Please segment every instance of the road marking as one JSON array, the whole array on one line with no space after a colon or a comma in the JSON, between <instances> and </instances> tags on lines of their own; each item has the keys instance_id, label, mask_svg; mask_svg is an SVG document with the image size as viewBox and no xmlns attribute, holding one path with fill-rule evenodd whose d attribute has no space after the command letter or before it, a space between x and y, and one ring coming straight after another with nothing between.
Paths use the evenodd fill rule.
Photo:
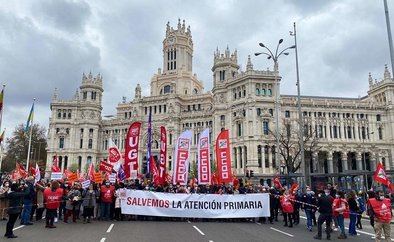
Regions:
<instances>
[{"instance_id":1,"label":"road marking","mask_svg":"<svg viewBox=\"0 0 394 242\"><path fill-rule=\"evenodd\" d=\"M107 239L105 238L103 238L99 241L102 242L103 242Z\"/></svg>"},{"instance_id":2,"label":"road marking","mask_svg":"<svg viewBox=\"0 0 394 242\"><path fill-rule=\"evenodd\" d=\"M191 222L188 220L187 222L190 224Z\"/></svg>"},{"instance_id":3,"label":"road marking","mask_svg":"<svg viewBox=\"0 0 394 242\"><path fill-rule=\"evenodd\" d=\"M205 235L197 226L193 226L201 235Z\"/></svg>"},{"instance_id":4,"label":"road marking","mask_svg":"<svg viewBox=\"0 0 394 242\"><path fill-rule=\"evenodd\" d=\"M111 224L107 230L107 231L105 232L110 233L114 225L115 224Z\"/></svg>"},{"instance_id":5,"label":"road marking","mask_svg":"<svg viewBox=\"0 0 394 242\"><path fill-rule=\"evenodd\" d=\"M294 235L290 234L275 228L271 227L269 228L271 229L278 232L286 235L290 237L294 237Z\"/></svg>"},{"instance_id":6,"label":"road marking","mask_svg":"<svg viewBox=\"0 0 394 242\"><path fill-rule=\"evenodd\" d=\"M261 225L261 223L257 222L256 223L256 224Z\"/></svg>"},{"instance_id":7,"label":"road marking","mask_svg":"<svg viewBox=\"0 0 394 242\"><path fill-rule=\"evenodd\" d=\"M14 231L21 228L25 227L25 225L20 225L22 226L19 226L13 229L13 231Z\"/></svg>"},{"instance_id":8,"label":"road marking","mask_svg":"<svg viewBox=\"0 0 394 242\"><path fill-rule=\"evenodd\" d=\"M209 240L209 242L215 242L213 240Z\"/></svg>"}]
</instances>

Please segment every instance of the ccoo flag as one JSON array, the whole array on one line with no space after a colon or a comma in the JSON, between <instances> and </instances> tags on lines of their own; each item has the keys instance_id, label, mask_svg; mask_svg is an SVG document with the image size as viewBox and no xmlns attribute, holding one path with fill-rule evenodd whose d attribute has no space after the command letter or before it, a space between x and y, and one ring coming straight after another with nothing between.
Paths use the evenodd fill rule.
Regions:
<instances>
[{"instance_id":1,"label":"ccoo flag","mask_svg":"<svg viewBox=\"0 0 394 242\"><path fill-rule=\"evenodd\" d=\"M30 113L28 117L28 118L25 128L25 132L27 132L32 124L33 120L34 112L34 103L33 103L31 108Z\"/></svg>"}]
</instances>

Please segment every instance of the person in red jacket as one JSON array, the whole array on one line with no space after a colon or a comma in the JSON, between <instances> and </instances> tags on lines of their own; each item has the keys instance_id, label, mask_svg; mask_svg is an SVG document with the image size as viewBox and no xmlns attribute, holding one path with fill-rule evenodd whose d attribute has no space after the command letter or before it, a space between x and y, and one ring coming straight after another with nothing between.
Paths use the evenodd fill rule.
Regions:
<instances>
[{"instance_id":1,"label":"person in red jacket","mask_svg":"<svg viewBox=\"0 0 394 242\"><path fill-rule=\"evenodd\" d=\"M56 228L56 226L54 226L54 220L57 214L57 209L59 208L62 196L62 191L59 187L59 183L56 181L52 181L51 186L50 188L46 188L44 191L44 200L45 206L47 210L46 213L46 228Z\"/></svg>"},{"instance_id":2,"label":"person in red jacket","mask_svg":"<svg viewBox=\"0 0 394 242\"><path fill-rule=\"evenodd\" d=\"M370 214L373 214L375 221L374 227L375 231L376 242L380 242L381 240L382 230L383 230L385 237L385 241L391 241L390 235L391 229L390 224L392 217L392 213L390 200L384 196L384 192L382 191L378 191L376 198L371 198L369 199L370 209Z\"/></svg>"},{"instance_id":3,"label":"person in red jacket","mask_svg":"<svg viewBox=\"0 0 394 242\"><path fill-rule=\"evenodd\" d=\"M284 226L293 227L293 217L292 215L294 211L294 207L293 203L294 197L291 195L290 195L288 190L285 190L284 194L280 197L280 202L284 218L285 223ZM288 223L289 220L289 225Z\"/></svg>"},{"instance_id":4,"label":"person in red jacket","mask_svg":"<svg viewBox=\"0 0 394 242\"><path fill-rule=\"evenodd\" d=\"M101 202L100 206L101 216L101 220L109 220L110 218L110 208L113 201L115 191L115 187L110 185L110 182L106 180L105 185L101 186L100 193Z\"/></svg>"},{"instance_id":5,"label":"person in red jacket","mask_svg":"<svg viewBox=\"0 0 394 242\"><path fill-rule=\"evenodd\" d=\"M337 218L338 226L340 227L341 231L341 233L338 239L345 239L347 238L345 230L344 221L344 213L347 212L348 212L348 203L344 196L344 192L342 191L337 191L336 197L333 202L332 208L334 217Z\"/></svg>"}]
</instances>

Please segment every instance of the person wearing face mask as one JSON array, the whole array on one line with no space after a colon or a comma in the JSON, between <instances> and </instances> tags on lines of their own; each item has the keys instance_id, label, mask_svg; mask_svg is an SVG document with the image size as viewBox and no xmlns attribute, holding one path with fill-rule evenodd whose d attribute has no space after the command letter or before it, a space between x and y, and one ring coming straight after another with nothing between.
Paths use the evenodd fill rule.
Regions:
<instances>
[{"instance_id":1,"label":"person wearing face mask","mask_svg":"<svg viewBox=\"0 0 394 242\"><path fill-rule=\"evenodd\" d=\"M84 217L83 223L90 223L94 213L94 209L96 206L96 197L99 197L100 195L98 190L96 189L94 189L94 185L91 183L88 188L83 190L82 193L83 203L82 201L83 211L83 219Z\"/></svg>"},{"instance_id":2,"label":"person wearing face mask","mask_svg":"<svg viewBox=\"0 0 394 242\"><path fill-rule=\"evenodd\" d=\"M4 236L8 238L17 238L17 236L13 234L13 228L17 219L21 213L22 209L22 204L24 197L30 193L29 187L25 184L21 185L17 183L12 183L7 193L7 197L9 200L9 207L7 211L9 218L6 227L6 232Z\"/></svg>"},{"instance_id":3,"label":"person wearing face mask","mask_svg":"<svg viewBox=\"0 0 394 242\"><path fill-rule=\"evenodd\" d=\"M392 212L390 200L390 199L384 197L384 192L380 190L377 194L375 198L370 198L368 202L369 202L369 214L370 214L374 217L375 221L374 227L375 233L375 241L377 242L381 242L382 232L383 231L385 238L385 242L391 241L390 235L391 231L391 227L390 224L392 217Z\"/></svg>"},{"instance_id":4,"label":"person wearing face mask","mask_svg":"<svg viewBox=\"0 0 394 242\"><path fill-rule=\"evenodd\" d=\"M6 197L6 195L10 189L10 183L7 179L6 182L5 180L0 188L0 219L2 220L6 220L6 209L8 206L8 200Z\"/></svg>"},{"instance_id":5,"label":"person wearing face mask","mask_svg":"<svg viewBox=\"0 0 394 242\"><path fill-rule=\"evenodd\" d=\"M336 218L341 231L341 233L338 239L346 239L347 237L345 232L344 221L344 213L347 209L348 211L348 203L345 198L344 196L344 192L340 191L338 191L336 195L336 197L333 202L333 214Z\"/></svg>"},{"instance_id":6,"label":"person wearing face mask","mask_svg":"<svg viewBox=\"0 0 394 242\"><path fill-rule=\"evenodd\" d=\"M111 206L114 196L115 190L114 186L111 186L109 181L105 181L104 185L101 186L100 192L100 196L101 200L100 206L101 217L100 215L101 220L106 220L106 221L110 219L110 210Z\"/></svg>"},{"instance_id":7,"label":"person wearing face mask","mask_svg":"<svg viewBox=\"0 0 394 242\"><path fill-rule=\"evenodd\" d=\"M316 209L316 199L310 187L307 187L306 189L306 193L304 193L301 199L303 203L302 206L303 211L304 209L307 219L307 229L312 232L312 228L313 224L312 225L313 217L313 210Z\"/></svg>"}]
</instances>

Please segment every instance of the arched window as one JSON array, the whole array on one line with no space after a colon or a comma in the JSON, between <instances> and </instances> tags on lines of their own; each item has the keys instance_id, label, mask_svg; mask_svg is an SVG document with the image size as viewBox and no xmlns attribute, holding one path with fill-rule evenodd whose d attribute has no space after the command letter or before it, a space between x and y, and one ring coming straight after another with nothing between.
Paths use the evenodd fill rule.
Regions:
<instances>
[{"instance_id":1,"label":"arched window","mask_svg":"<svg viewBox=\"0 0 394 242\"><path fill-rule=\"evenodd\" d=\"M266 94L266 89L262 89L261 91L261 95L265 96Z\"/></svg>"},{"instance_id":2,"label":"arched window","mask_svg":"<svg viewBox=\"0 0 394 242\"><path fill-rule=\"evenodd\" d=\"M169 85L166 85L166 87L165 85L163 89L164 93L164 94L171 93L171 86Z\"/></svg>"},{"instance_id":3,"label":"arched window","mask_svg":"<svg viewBox=\"0 0 394 242\"><path fill-rule=\"evenodd\" d=\"M80 156L78 156L78 170L81 171L82 165L82 157Z\"/></svg>"},{"instance_id":4,"label":"arched window","mask_svg":"<svg viewBox=\"0 0 394 242\"><path fill-rule=\"evenodd\" d=\"M260 91L259 88L256 88L256 95L259 96L260 95Z\"/></svg>"},{"instance_id":5,"label":"arched window","mask_svg":"<svg viewBox=\"0 0 394 242\"><path fill-rule=\"evenodd\" d=\"M90 164L92 162L92 158L93 157L89 156L87 158L87 164Z\"/></svg>"},{"instance_id":6,"label":"arched window","mask_svg":"<svg viewBox=\"0 0 394 242\"><path fill-rule=\"evenodd\" d=\"M89 139L88 144L88 149L92 149L92 139Z\"/></svg>"},{"instance_id":7,"label":"arched window","mask_svg":"<svg viewBox=\"0 0 394 242\"><path fill-rule=\"evenodd\" d=\"M272 90L270 89L267 90L267 95L270 96L272 96Z\"/></svg>"},{"instance_id":8,"label":"arched window","mask_svg":"<svg viewBox=\"0 0 394 242\"><path fill-rule=\"evenodd\" d=\"M193 90L193 94L198 94L198 91L195 87Z\"/></svg>"}]
</instances>

